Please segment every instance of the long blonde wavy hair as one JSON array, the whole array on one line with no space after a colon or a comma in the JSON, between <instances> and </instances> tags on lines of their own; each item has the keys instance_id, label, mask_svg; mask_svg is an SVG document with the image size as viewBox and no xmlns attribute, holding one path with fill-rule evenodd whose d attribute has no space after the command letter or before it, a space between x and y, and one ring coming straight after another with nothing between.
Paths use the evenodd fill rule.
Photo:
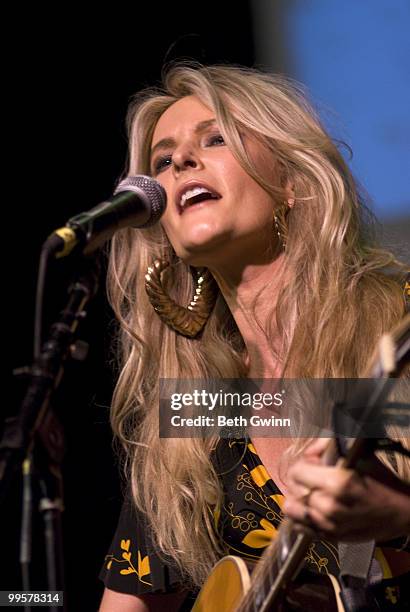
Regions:
<instances>
[{"instance_id":1,"label":"long blonde wavy hair","mask_svg":"<svg viewBox=\"0 0 410 612\"><path fill-rule=\"evenodd\" d=\"M261 142L281 165L286 177L294 185L295 203L288 217L288 232L285 258L289 281L280 290L271 328L264 331L269 337L275 327L281 334L283 350L283 375L290 377L356 377L363 371L376 342L383 332L391 328L404 313L404 300L399 280L400 270L391 254L375 247L365 235L361 219L362 207L355 182L338 148L326 133L300 87L285 78L239 67L176 65L166 73L162 89L148 89L138 94L131 105L128 118L130 144L128 174L150 174L150 147L157 120L168 107L184 96L194 95L213 111L225 141L244 169L279 202L284 198L283 187L269 184L252 164L240 136L245 131ZM146 268L158 257L170 260L172 264L166 274L169 289L178 303L187 304L193 292L193 281L187 265L177 259L163 230L160 224L145 230L127 229L117 233L112 242L108 278L109 297L120 324L120 373L112 403L112 426L125 451L126 463L135 505L147 515L159 552L176 562L194 584L200 585L222 551L213 527L210 508L221 501L220 483L209 458L214 439L158 439L159 378L232 378L246 376L243 341L222 295L218 296L216 306L200 338L192 340L177 334L161 323L148 301L144 287Z\"/></svg>"}]
</instances>

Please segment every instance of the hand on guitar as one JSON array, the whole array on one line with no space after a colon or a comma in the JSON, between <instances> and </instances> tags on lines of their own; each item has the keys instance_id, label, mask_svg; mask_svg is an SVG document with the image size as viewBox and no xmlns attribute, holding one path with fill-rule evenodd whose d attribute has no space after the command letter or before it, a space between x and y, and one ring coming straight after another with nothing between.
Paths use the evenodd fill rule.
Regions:
<instances>
[{"instance_id":1,"label":"hand on guitar","mask_svg":"<svg viewBox=\"0 0 410 612\"><path fill-rule=\"evenodd\" d=\"M362 476L352 470L336 466L327 466L322 464L321 457L328 444L327 439L318 439L308 447L302 457L288 470L288 493L283 510L288 516L298 523L312 527L325 538L346 541L361 541L373 539L379 542L410 534L410 497L367 476Z\"/></svg>"}]
</instances>

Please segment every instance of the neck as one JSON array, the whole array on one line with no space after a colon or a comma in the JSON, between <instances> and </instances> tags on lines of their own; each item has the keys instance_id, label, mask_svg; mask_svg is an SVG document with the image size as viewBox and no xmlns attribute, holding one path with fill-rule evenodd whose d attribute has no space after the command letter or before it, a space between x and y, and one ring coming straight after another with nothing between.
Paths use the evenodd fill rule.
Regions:
<instances>
[{"instance_id":1,"label":"neck","mask_svg":"<svg viewBox=\"0 0 410 612\"><path fill-rule=\"evenodd\" d=\"M280 341L276 323L276 305L278 292L283 280L283 253L272 261L248 265L239 270L221 266L211 270L228 305L246 345L249 369L248 376L254 378L272 378L279 377L281 368L277 355L280 351Z\"/></svg>"}]
</instances>

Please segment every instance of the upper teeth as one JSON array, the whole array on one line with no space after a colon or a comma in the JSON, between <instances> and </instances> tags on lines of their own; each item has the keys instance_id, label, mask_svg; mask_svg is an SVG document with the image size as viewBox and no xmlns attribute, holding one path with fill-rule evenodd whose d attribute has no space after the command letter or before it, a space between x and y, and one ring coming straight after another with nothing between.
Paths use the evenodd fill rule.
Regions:
<instances>
[{"instance_id":1,"label":"upper teeth","mask_svg":"<svg viewBox=\"0 0 410 612\"><path fill-rule=\"evenodd\" d=\"M186 191L182 196L180 202L180 206L182 209L185 205L187 200L202 193L211 193L206 188L202 187L196 187L194 188Z\"/></svg>"}]
</instances>

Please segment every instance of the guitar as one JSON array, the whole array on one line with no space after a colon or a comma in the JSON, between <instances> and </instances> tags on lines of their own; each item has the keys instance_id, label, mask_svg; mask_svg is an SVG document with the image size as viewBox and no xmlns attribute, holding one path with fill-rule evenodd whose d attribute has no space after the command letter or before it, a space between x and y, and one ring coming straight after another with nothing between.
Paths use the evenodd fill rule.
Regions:
<instances>
[{"instance_id":1,"label":"guitar","mask_svg":"<svg viewBox=\"0 0 410 612\"><path fill-rule=\"evenodd\" d=\"M281 524L277 536L267 548L253 570L244 559L232 555L224 557L216 564L201 590L192 608L193 612L266 612L270 610L281 612L292 610L320 610L345 612L338 579L331 575L325 576L301 570L307 552L315 536L314 531L306 527L296 529L292 519L284 519ZM399 377L410 360L410 313L391 332L382 336L365 376L373 380L365 408L364 420L369 419L378 405L385 399L394 383L393 377ZM345 457L340 458L335 439L330 440L322 461L328 465L338 464L346 468L355 469L364 457L369 457L369 439L359 436L351 444ZM410 494L410 486L399 479L372 455L373 474L385 483ZM375 604L375 610L380 608Z\"/></svg>"}]
</instances>

